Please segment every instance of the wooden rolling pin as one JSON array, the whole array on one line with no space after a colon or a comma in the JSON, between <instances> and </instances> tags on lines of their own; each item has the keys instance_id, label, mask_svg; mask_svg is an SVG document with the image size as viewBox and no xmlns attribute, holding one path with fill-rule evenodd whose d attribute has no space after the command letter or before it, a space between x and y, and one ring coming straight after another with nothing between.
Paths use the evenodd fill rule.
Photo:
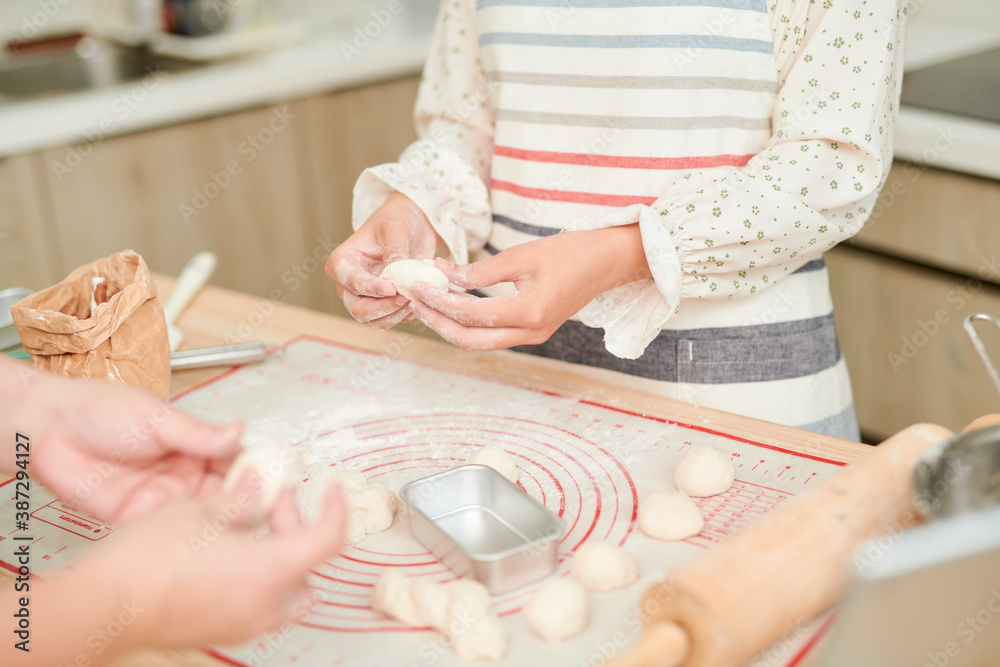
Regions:
<instances>
[{"instance_id":1,"label":"wooden rolling pin","mask_svg":"<svg viewBox=\"0 0 1000 667\"><path fill-rule=\"evenodd\" d=\"M711 550L674 570L666 580L653 585L645 594L640 607L645 629L634 647L609 662L608 667L730 667L744 663L796 625L824 611L841 598L849 582L852 555L864 541L897 528L911 526L922 518L912 500L912 474L916 461L927 448L953 434L939 425L917 424L899 433L790 503L783 505Z\"/></svg>"},{"instance_id":2,"label":"wooden rolling pin","mask_svg":"<svg viewBox=\"0 0 1000 667\"><path fill-rule=\"evenodd\" d=\"M978 418L969 424L963 431L967 432L993 426L1000 425L1000 414L990 414Z\"/></svg>"}]
</instances>

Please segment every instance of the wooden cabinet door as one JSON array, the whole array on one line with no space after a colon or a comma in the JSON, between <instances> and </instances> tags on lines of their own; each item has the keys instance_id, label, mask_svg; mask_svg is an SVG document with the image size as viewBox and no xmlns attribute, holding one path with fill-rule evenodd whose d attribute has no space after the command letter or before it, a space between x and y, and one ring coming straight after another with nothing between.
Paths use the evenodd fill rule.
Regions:
<instances>
[{"instance_id":1,"label":"wooden cabinet door","mask_svg":"<svg viewBox=\"0 0 1000 667\"><path fill-rule=\"evenodd\" d=\"M878 441L916 422L934 422L958 431L982 414L1000 412L1000 398L962 325L967 314L982 312L1000 315L1000 288L973 278L933 270L844 246L827 253L838 331L852 379L858 416L863 433ZM995 359L1000 360L1000 334L984 323L977 330Z\"/></svg>"},{"instance_id":2,"label":"wooden cabinet door","mask_svg":"<svg viewBox=\"0 0 1000 667\"><path fill-rule=\"evenodd\" d=\"M0 290L12 287L25 287L38 290L57 282L63 277L67 269L60 252L55 225L47 197L43 163L39 154L17 156L0 160Z\"/></svg>"}]
</instances>

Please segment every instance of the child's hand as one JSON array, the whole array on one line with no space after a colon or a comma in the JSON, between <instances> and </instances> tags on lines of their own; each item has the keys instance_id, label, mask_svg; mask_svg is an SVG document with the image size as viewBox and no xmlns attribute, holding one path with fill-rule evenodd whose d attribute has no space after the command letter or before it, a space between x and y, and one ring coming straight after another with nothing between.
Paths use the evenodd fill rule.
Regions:
<instances>
[{"instance_id":1,"label":"child's hand","mask_svg":"<svg viewBox=\"0 0 1000 667\"><path fill-rule=\"evenodd\" d=\"M147 514L173 500L218 492L225 472L238 450L243 427L239 422L223 426L210 425L176 409L146 391L109 382L68 379L42 373L35 376L23 397L24 408L17 426L31 436L30 473L64 501L111 522L127 522ZM17 470L5 464L11 474Z\"/></svg>"},{"instance_id":2,"label":"child's hand","mask_svg":"<svg viewBox=\"0 0 1000 667\"><path fill-rule=\"evenodd\" d=\"M509 248L491 258L475 264L457 267L439 259L436 264L454 284L469 290L505 282L513 282L517 291L515 296L499 298L478 298L471 295L439 292L419 284L411 288L415 298L410 307L421 320L448 341L466 350L490 350L544 342L568 319L598 295L614 287L650 277L637 225L592 231L566 232Z\"/></svg>"},{"instance_id":3,"label":"child's hand","mask_svg":"<svg viewBox=\"0 0 1000 667\"><path fill-rule=\"evenodd\" d=\"M377 329L387 330L412 316L408 301L397 293L393 284L378 277L387 264L403 259L432 259L439 239L423 212L409 198L394 192L383 205L353 234L332 253L326 262L326 272L336 281L338 293L352 317L361 322L367 322Z\"/></svg>"}]
</instances>

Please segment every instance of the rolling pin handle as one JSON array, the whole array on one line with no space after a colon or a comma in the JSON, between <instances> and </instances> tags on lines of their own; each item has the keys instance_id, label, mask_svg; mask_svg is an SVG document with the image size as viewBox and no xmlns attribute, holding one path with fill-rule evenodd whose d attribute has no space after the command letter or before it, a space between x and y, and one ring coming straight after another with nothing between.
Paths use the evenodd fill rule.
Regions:
<instances>
[{"instance_id":1,"label":"rolling pin handle","mask_svg":"<svg viewBox=\"0 0 1000 667\"><path fill-rule=\"evenodd\" d=\"M681 626L670 622L649 624L630 650L608 662L606 667L681 667L687 659L690 646L688 634Z\"/></svg>"}]
</instances>

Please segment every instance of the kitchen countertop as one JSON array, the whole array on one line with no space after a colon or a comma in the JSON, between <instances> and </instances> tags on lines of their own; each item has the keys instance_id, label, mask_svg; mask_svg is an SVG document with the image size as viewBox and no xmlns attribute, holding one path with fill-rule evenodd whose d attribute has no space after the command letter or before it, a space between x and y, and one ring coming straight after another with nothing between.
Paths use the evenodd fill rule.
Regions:
<instances>
[{"instance_id":1,"label":"kitchen countertop","mask_svg":"<svg viewBox=\"0 0 1000 667\"><path fill-rule=\"evenodd\" d=\"M851 462L871 449L864 445L688 404L641 392L602 383L570 372L571 367L555 361L512 352L465 353L452 346L402 333L373 331L369 326L328 314L279 303L272 303L274 310L254 332L254 337L271 345L280 345L304 334L383 354L392 349L399 358L416 361L434 368L459 370L463 373L584 400L601 402L620 410L671 420L830 460ZM183 348L188 349L221 344L232 324L256 309L259 299L241 293L210 286L201 290L176 323L185 334ZM223 663L199 651L159 651L144 650L125 653L108 666L123 667L139 664L149 667L220 667ZM224 373L227 369L198 369L174 373L171 383L171 395L176 396ZM171 277L155 276L159 294L169 294L175 282ZM0 584L12 575L0 572Z\"/></svg>"},{"instance_id":2,"label":"kitchen countertop","mask_svg":"<svg viewBox=\"0 0 1000 667\"><path fill-rule=\"evenodd\" d=\"M238 60L224 62L169 77L148 86L137 83L17 103L0 104L0 157L107 137L306 96L419 73L429 47L433 22L433 4L425 2L421 11L404 11L376 35L360 54L348 59L341 47L354 42L356 28L371 19L364 13L300 44ZM1000 124L903 105L896 126L895 157L936 167L1000 179ZM1000 46L1000 22L981 17L957 16L950 21L923 15L923 9L911 13L906 46L906 70L920 68Z\"/></svg>"},{"instance_id":3,"label":"kitchen countertop","mask_svg":"<svg viewBox=\"0 0 1000 667\"><path fill-rule=\"evenodd\" d=\"M429 50L433 17L422 11L403 11L371 39L370 43L345 55L344 45L355 46L356 28L372 20L364 15L341 23L324 34L314 34L301 43L241 59L220 62L186 72L126 84L0 105L0 158L83 141L99 141L107 137L278 102L420 73Z\"/></svg>"}]
</instances>

